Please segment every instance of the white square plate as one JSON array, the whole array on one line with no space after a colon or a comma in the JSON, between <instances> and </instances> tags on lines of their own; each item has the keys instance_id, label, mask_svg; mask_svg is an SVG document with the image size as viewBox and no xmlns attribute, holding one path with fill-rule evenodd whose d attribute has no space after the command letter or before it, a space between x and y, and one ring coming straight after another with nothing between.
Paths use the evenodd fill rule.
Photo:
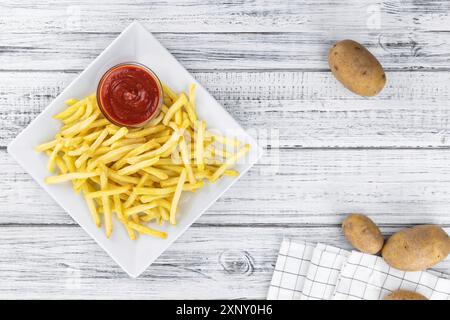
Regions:
<instances>
[{"instance_id":1,"label":"white square plate","mask_svg":"<svg viewBox=\"0 0 450 320\"><path fill-rule=\"evenodd\" d=\"M206 184L205 188L193 194L182 196L180 207L180 212L177 225L158 228L168 232L168 238L164 240L141 235L136 241L130 241L123 227L114 220L113 233L109 241L105 236L103 228L97 228L92 221L88 209L82 196L75 194L69 183L62 185L45 185L44 178L49 175L46 168L47 157L34 151L36 145L52 139L59 129L60 123L51 117L64 108L64 101L69 98L81 98L95 92L99 79L110 67L123 62L139 62L149 67L167 84L176 91L187 91L189 84L197 83L197 109L200 118L205 120L209 129L213 129L225 134L230 133L251 145L250 153L236 167L242 175L261 157L262 151L255 142L224 109L147 30L138 23L133 23L128 27L16 138L8 147L8 151L19 163L92 238L132 277L138 276L237 180L237 178L223 178L215 184Z\"/></svg>"}]
</instances>

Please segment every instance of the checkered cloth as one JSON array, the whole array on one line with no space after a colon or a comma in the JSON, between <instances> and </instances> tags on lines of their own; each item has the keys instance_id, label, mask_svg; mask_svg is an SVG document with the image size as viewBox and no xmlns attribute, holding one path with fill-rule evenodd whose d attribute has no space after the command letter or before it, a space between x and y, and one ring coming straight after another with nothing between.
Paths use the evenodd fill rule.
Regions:
<instances>
[{"instance_id":1,"label":"checkered cloth","mask_svg":"<svg viewBox=\"0 0 450 320\"><path fill-rule=\"evenodd\" d=\"M435 272L405 272L392 268L380 257L353 251L342 268L333 298L334 300L376 300L383 299L387 294L400 289L417 292L432 300L450 300L450 281L447 275Z\"/></svg>"},{"instance_id":2,"label":"checkered cloth","mask_svg":"<svg viewBox=\"0 0 450 320\"><path fill-rule=\"evenodd\" d=\"M365 254L355 251L351 252L324 244L297 243L285 238L282 243L267 298L275 300L279 299L284 300L312 299L316 300L333 299L341 300L348 299L382 299L386 294L399 289L409 290L418 292L430 299L450 299L450 276L445 274L430 270L422 272L403 272L389 267L382 258L372 255Z\"/></svg>"},{"instance_id":3,"label":"checkered cloth","mask_svg":"<svg viewBox=\"0 0 450 320\"><path fill-rule=\"evenodd\" d=\"M342 266L346 261L349 255L349 252L345 250L331 246L318 243L315 248L310 262L307 274L302 291L301 298L303 300L326 300L331 299L335 289Z\"/></svg>"},{"instance_id":4,"label":"checkered cloth","mask_svg":"<svg viewBox=\"0 0 450 320\"><path fill-rule=\"evenodd\" d=\"M281 246L272 279L267 298L271 300L297 300L301 298L302 290L314 249L313 245L305 243L297 243L293 242L289 239L284 239Z\"/></svg>"}]
</instances>

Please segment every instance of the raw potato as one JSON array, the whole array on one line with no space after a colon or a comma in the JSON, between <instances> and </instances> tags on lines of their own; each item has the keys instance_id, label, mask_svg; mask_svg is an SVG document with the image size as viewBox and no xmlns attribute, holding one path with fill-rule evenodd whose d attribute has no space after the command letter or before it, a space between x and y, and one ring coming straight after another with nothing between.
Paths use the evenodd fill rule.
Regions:
<instances>
[{"instance_id":1,"label":"raw potato","mask_svg":"<svg viewBox=\"0 0 450 320\"><path fill-rule=\"evenodd\" d=\"M384 241L384 239L379 229L371 219L364 215L360 214L351 214L343 221L342 226L343 232L347 239L352 245L355 248L362 252L371 254L375 254L379 252L382 248Z\"/></svg>"},{"instance_id":2,"label":"raw potato","mask_svg":"<svg viewBox=\"0 0 450 320\"><path fill-rule=\"evenodd\" d=\"M328 60L329 66L333 74L346 88L355 93L362 96L375 96L382 90L386 82L386 76L382 67L378 60L362 45L352 40L344 40L335 44L331 49L329 53Z\"/></svg>"},{"instance_id":3,"label":"raw potato","mask_svg":"<svg viewBox=\"0 0 450 320\"><path fill-rule=\"evenodd\" d=\"M419 271L424 270L433 266L447 257L450 252L450 238L446 232L440 227L433 225L420 225L397 232L388 239L382 250L382 255L384 259L390 266L403 271Z\"/></svg>"},{"instance_id":4,"label":"raw potato","mask_svg":"<svg viewBox=\"0 0 450 320\"><path fill-rule=\"evenodd\" d=\"M384 297L384 300L428 300L426 297L418 293L410 291L404 290L398 290L389 294Z\"/></svg>"}]
</instances>

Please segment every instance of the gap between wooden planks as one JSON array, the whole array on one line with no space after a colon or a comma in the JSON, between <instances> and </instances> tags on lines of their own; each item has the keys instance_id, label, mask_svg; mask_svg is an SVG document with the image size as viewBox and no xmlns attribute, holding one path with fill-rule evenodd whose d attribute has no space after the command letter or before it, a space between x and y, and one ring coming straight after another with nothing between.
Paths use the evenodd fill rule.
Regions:
<instances>
[{"instance_id":1,"label":"gap between wooden planks","mask_svg":"<svg viewBox=\"0 0 450 320\"><path fill-rule=\"evenodd\" d=\"M450 72L388 72L389 83L380 96L372 99L366 99L352 94L342 87L329 72L301 72L283 71L261 72L194 72L193 75L217 98L238 122L254 136L259 138L261 145L274 148L450 148L449 132L450 106L447 101L450 97ZM75 77L77 73L57 72L0 72L0 102L2 106L0 113L0 148L5 146L37 116Z\"/></svg>"},{"instance_id":2,"label":"gap between wooden planks","mask_svg":"<svg viewBox=\"0 0 450 320\"><path fill-rule=\"evenodd\" d=\"M321 242L350 249L338 227L311 228L307 226L286 229L281 227L255 228L251 226L241 228L205 226L195 224L153 264L138 279L130 279L81 229L68 226L44 226L32 228L22 226L0 227L0 253L2 260L0 267L0 299L16 298L19 292L21 299L32 298L135 299L142 298L147 299L156 298L160 299L179 298L181 293L184 299L220 299L244 298L265 299L278 252L283 235L298 241ZM446 260L434 268L449 272L450 261ZM387 235L399 230L399 228L386 227L381 230Z\"/></svg>"},{"instance_id":3,"label":"gap between wooden planks","mask_svg":"<svg viewBox=\"0 0 450 320\"><path fill-rule=\"evenodd\" d=\"M198 223L220 225L241 225L279 224L287 226L291 224L308 225L338 225L347 213L358 212L369 214L377 223L395 225L429 223L450 224L450 204L448 200L450 196L450 150L381 150L373 149L339 150L322 150L283 149L268 151L257 165L253 168L207 211L200 219ZM72 220L19 166L3 149L0 153L0 177L3 182L0 186L0 224L73 224Z\"/></svg>"}]
</instances>

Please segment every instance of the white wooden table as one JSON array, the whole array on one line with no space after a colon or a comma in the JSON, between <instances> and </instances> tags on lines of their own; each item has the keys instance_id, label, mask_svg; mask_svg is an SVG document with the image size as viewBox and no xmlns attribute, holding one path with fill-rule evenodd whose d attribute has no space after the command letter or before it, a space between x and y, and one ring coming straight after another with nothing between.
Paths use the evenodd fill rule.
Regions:
<instances>
[{"instance_id":1,"label":"white wooden table","mask_svg":"<svg viewBox=\"0 0 450 320\"><path fill-rule=\"evenodd\" d=\"M348 248L339 228L345 213L360 212L370 215L388 234L410 224L438 223L450 230L450 3L446 1L373 1L369 0L295 1L227 1L221 5L215 0L133 1L76 0L66 1L0 0L0 298L265 298L281 240L285 236L313 242L319 241ZM262 160L200 219L138 279L130 279L94 242L15 162L6 152L6 145L128 25L135 20L140 21L171 51L244 127L257 134L267 150ZM379 97L370 99L358 97L345 90L330 74L325 58L333 41L350 38L363 43L379 58L387 72L388 84ZM437 267L450 272L448 259Z\"/></svg>"}]
</instances>

